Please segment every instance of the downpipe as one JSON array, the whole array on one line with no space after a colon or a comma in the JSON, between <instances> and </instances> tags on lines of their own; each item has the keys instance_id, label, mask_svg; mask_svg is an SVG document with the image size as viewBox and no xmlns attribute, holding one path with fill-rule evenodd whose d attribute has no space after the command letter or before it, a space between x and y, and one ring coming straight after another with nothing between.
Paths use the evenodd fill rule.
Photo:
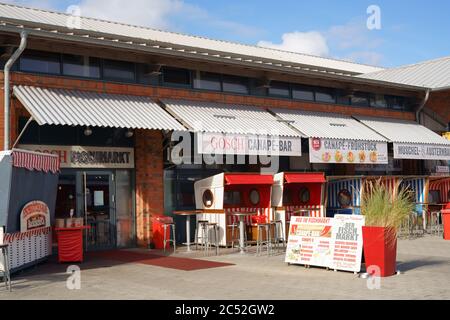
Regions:
<instances>
[{"instance_id":1,"label":"downpipe","mask_svg":"<svg viewBox=\"0 0 450 320\"><path fill-rule=\"evenodd\" d=\"M26 31L21 31L21 39L19 47L13 54L6 63L4 69L4 151L9 150L10 144L10 70L14 64L26 48L28 35Z\"/></svg>"}]
</instances>

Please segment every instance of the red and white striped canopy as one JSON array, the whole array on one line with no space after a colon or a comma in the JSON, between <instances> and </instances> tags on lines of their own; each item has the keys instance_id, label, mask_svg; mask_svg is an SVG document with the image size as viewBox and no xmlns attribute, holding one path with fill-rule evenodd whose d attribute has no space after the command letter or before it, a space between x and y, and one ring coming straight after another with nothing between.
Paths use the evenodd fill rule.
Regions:
<instances>
[{"instance_id":1,"label":"red and white striped canopy","mask_svg":"<svg viewBox=\"0 0 450 320\"><path fill-rule=\"evenodd\" d=\"M31 171L39 171L55 173L59 172L60 168L60 164L59 157L56 155L41 153L39 153L23 150L14 149L11 154L13 161L13 167L24 168Z\"/></svg>"}]
</instances>

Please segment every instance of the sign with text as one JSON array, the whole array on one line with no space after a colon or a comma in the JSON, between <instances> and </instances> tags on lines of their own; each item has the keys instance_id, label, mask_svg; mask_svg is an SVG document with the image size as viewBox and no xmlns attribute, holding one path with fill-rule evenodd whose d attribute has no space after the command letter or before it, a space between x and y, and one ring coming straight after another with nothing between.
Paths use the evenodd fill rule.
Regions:
<instances>
[{"instance_id":1,"label":"sign with text","mask_svg":"<svg viewBox=\"0 0 450 320\"><path fill-rule=\"evenodd\" d=\"M293 156L301 156L301 137L287 137L264 135L245 135L233 134L211 133L197 133L197 141L198 151L200 154L237 155L242 155Z\"/></svg>"},{"instance_id":2,"label":"sign with text","mask_svg":"<svg viewBox=\"0 0 450 320\"><path fill-rule=\"evenodd\" d=\"M406 159L429 160L450 160L450 144L446 145L440 145L418 144L410 144L394 143L394 158L401 159Z\"/></svg>"},{"instance_id":3,"label":"sign with text","mask_svg":"<svg viewBox=\"0 0 450 320\"><path fill-rule=\"evenodd\" d=\"M331 139L310 138L310 146L309 151L311 163L334 163L357 164L388 164L388 157L387 142L377 142L353 140Z\"/></svg>"},{"instance_id":4,"label":"sign with text","mask_svg":"<svg viewBox=\"0 0 450 320\"><path fill-rule=\"evenodd\" d=\"M50 213L49 208L45 202L39 201L33 201L26 204L23 208L21 212L20 219L20 224L21 232L26 232L35 229L42 228L50 226Z\"/></svg>"},{"instance_id":5,"label":"sign with text","mask_svg":"<svg viewBox=\"0 0 450 320\"><path fill-rule=\"evenodd\" d=\"M38 145L20 145L19 148L32 151L46 153L55 154L59 156L61 168L100 168L123 169L130 169L134 168L134 148L96 147L74 146L60 146Z\"/></svg>"},{"instance_id":6,"label":"sign with text","mask_svg":"<svg viewBox=\"0 0 450 320\"><path fill-rule=\"evenodd\" d=\"M331 258L331 243L332 235L331 231L333 218L294 217L291 218L285 262L295 264L299 264L326 267L330 266Z\"/></svg>"},{"instance_id":7,"label":"sign with text","mask_svg":"<svg viewBox=\"0 0 450 320\"><path fill-rule=\"evenodd\" d=\"M330 268L337 270L342 270L346 271L359 272L361 269L361 264L363 244L362 233L362 228L365 222L365 217L361 215L335 215L332 222L331 261Z\"/></svg>"}]
</instances>

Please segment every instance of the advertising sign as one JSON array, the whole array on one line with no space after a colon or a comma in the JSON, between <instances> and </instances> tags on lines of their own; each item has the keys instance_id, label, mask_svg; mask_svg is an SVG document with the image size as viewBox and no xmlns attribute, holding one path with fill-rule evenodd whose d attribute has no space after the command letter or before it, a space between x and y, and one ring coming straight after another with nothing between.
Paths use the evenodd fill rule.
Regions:
<instances>
[{"instance_id":1,"label":"advertising sign","mask_svg":"<svg viewBox=\"0 0 450 320\"><path fill-rule=\"evenodd\" d=\"M410 144L394 143L394 158L401 159L406 159L429 160L450 160L450 145L439 145L417 144Z\"/></svg>"},{"instance_id":2,"label":"advertising sign","mask_svg":"<svg viewBox=\"0 0 450 320\"><path fill-rule=\"evenodd\" d=\"M130 169L134 168L134 148L96 147L74 146L59 146L37 145L20 145L19 148L32 151L58 155L61 168L97 168L101 169L105 168L116 169Z\"/></svg>"},{"instance_id":3,"label":"advertising sign","mask_svg":"<svg viewBox=\"0 0 450 320\"><path fill-rule=\"evenodd\" d=\"M240 155L269 155L292 156L301 157L301 137L287 137L263 135L243 135L233 134L211 133L199 133L196 135L197 139L198 152L201 154Z\"/></svg>"},{"instance_id":4,"label":"advertising sign","mask_svg":"<svg viewBox=\"0 0 450 320\"><path fill-rule=\"evenodd\" d=\"M365 222L365 217L361 215L335 215L332 224L332 229L331 254L332 256L330 268L337 270L359 272L361 268L362 251L363 247L362 228Z\"/></svg>"},{"instance_id":5,"label":"advertising sign","mask_svg":"<svg viewBox=\"0 0 450 320\"><path fill-rule=\"evenodd\" d=\"M45 202L39 201L33 201L26 204L23 208L21 212L20 219L20 224L21 232L26 232L35 229L42 228L50 226L50 212L49 208Z\"/></svg>"},{"instance_id":6,"label":"advertising sign","mask_svg":"<svg viewBox=\"0 0 450 320\"><path fill-rule=\"evenodd\" d=\"M357 164L388 164L388 157L387 142L378 142L337 139L330 139L310 138L310 146L309 151L311 163L334 163Z\"/></svg>"},{"instance_id":7,"label":"advertising sign","mask_svg":"<svg viewBox=\"0 0 450 320\"><path fill-rule=\"evenodd\" d=\"M285 262L295 264L300 264L325 267L330 266L332 254L331 253L331 245L332 235L331 231L333 218L294 217L291 217L287 249L286 253Z\"/></svg>"}]
</instances>

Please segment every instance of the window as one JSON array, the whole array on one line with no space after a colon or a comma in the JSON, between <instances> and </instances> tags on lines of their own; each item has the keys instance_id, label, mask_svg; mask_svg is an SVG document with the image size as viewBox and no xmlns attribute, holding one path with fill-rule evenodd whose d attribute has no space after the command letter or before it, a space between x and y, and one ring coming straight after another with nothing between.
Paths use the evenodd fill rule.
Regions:
<instances>
[{"instance_id":1,"label":"window","mask_svg":"<svg viewBox=\"0 0 450 320\"><path fill-rule=\"evenodd\" d=\"M392 96L388 96L386 97L387 101L387 104L389 108L397 110L403 110L405 105L405 99L402 97Z\"/></svg>"},{"instance_id":2,"label":"window","mask_svg":"<svg viewBox=\"0 0 450 320\"><path fill-rule=\"evenodd\" d=\"M290 97L290 87L288 83L279 82L273 81L270 86L269 89L269 95L273 96L286 97Z\"/></svg>"},{"instance_id":3,"label":"window","mask_svg":"<svg viewBox=\"0 0 450 320\"><path fill-rule=\"evenodd\" d=\"M27 51L20 59L20 70L27 72L45 73L52 74L61 74L60 54L49 53L37 51Z\"/></svg>"},{"instance_id":4,"label":"window","mask_svg":"<svg viewBox=\"0 0 450 320\"><path fill-rule=\"evenodd\" d=\"M258 190L254 189L252 190L251 191L249 197L251 204L255 206L259 204L260 202L260 194Z\"/></svg>"},{"instance_id":5,"label":"window","mask_svg":"<svg viewBox=\"0 0 450 320\"><path fill-rule=\"evenodd\" d=\"M197 71L194 80L194 88L199 89L221 91L222 88L221 83L221 75L219 74L211 73L207 72Z\"/></svg>"},{"instance_id":6,"label":"window","mask_svg":"<svg viewBox=\"0 0 450 320\"><path fill-rule=\"evenodd\" d=\"M370 97L370 106L378 108L387 108L387 102L384 95L378 94L371 94Z\"/></svg>"},{"instance_id":7,"label":"window","mask_svg":"<svg viewBox=\"0 0 450 320\"><path fill-rule=\"evenodd\" d=\"M332 103L336 103L336 98L335 91L334 89L322 88L317 88L315 94L315 98L317 102Z\"/></svg>"},{"instance_id":8,"label":"window","mask_svg":"<svg viewBox=\"0 0 450 320\"><path fill-rule=\"evenodd\" d=\"M343 90L337 90L336 93L336 102L337 104L346 105L350 105L351 101L351 94L349 91Z\"/></svg>"},{"instance_id":9,"label":"window","mask_svg":"<svg viewBox=\"0 0 450 320\"><path fill-rule=\"evenodd\" d=\"M146 85L159 85L160 83L159 78L160 80L160 74L158 70L157 66L150 65L144 64L137 64L136 66L137 80L138 83Z\"/></svg>"},{"instance_id":10,"label":"window","mask_svg":"<svg viewBox=\"0 0 450 320\"><path fill-rule=\"evenodd\" d=\"M212 191L208 189L203 192L202 200L205 207L208 208L212 207L214 201L214 197L212 192L210 192Z\"/></svg>"},{"instance_id":11,"label":"window","mask_svg":"<svg viewBox=\"0 0 450 320\"><path fill-rule=\"evenodd\" d=\"M293 99L303 100L310 101L314 101L314 89L312 88L314 87L294 85L292 89L292 95Z\"/></svg>"},{"instance_id":12,"label":"window","mask_svg":"<svg viewBox=\"0 0 450 320\"><path fill-rule=\"evenodd\" d=\"M355 93L351 96L351 104L355 106L368 107L369 105L369 103L368 94L359 92Z\"/></svg>"},{"instance_id":13,"label":"window","mask_svg":"<svg viewBox=\"0 0 450 320\"><path fill-rule=\"evenodd\" d=\"M236 93L247 94L249 93L249 82L247 78L225 75L227 76L223 76L223 91Z\"/></svg>"},{"instance_id":14,"label":"window","mask_svg":"<svg viewBox=\"0 0 450 320\"><path fill-rule=\"evenodd\" d=\"M299 195L299 199L300 203L305 204L309 202L310 200L310 192L308 188L304 187L300 189Z\"/></svg>"},{"instance_id":15,"label":"window","mask_svg":"<svg viewBox=\"0 0 450 320\"><path fill-rule=\"evenodd\" d=\"M241 195L239 191L225 191L224 196L224 204L227 205L240 205L241 201L240 197Z\"/></svg>"},{"instance_id":16,"label":"window","mask_svg":"<svg viewBox=\"0 0 450 320\"><path fill-rule=\"evenodd\" d=\"M109 80L118 81L131 82L135 82L135 64L131 62L127 62L110 60L104 60L103 65L103 73L104 79Z\"/></svg>"},{"instance_id":17,"label":"window","mask_svg":"<svg viewBox=\"0 0 450 320\"><path fill-rule=\"evenodd\" d=\"M63 73L64 75L80 77L100 78L100 59L85 56L71 55L63 55Z\"/></svg>"},{"instance_id":18,"label":"window","mask_svg":"<svg viewBox=\"0 0 450 320\"><path fill-rule=\"evenodd\" d=\"M166 84L178 86L190 86L191 84L191 73L190 71L186 69L172 68L164 68L163 71L163 82Z\"/></svg>"}]
</instances>

